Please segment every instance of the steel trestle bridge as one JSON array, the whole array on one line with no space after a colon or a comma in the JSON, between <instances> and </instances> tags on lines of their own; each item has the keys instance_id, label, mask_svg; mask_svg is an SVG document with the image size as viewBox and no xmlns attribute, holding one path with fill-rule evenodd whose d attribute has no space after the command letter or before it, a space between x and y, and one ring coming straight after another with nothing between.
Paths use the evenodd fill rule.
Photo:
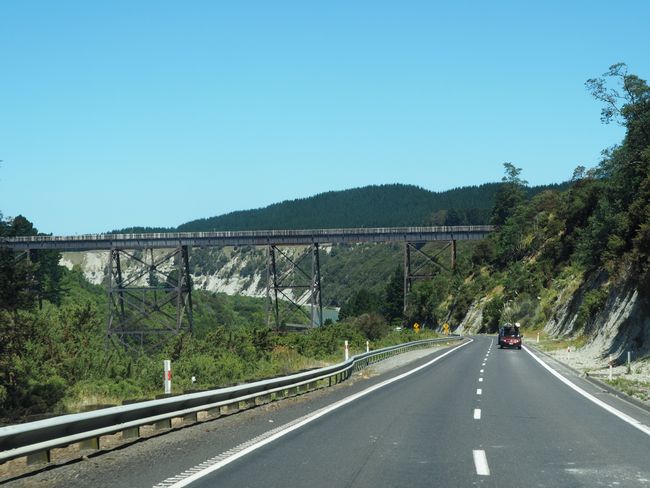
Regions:
<instances>
[{"instance_id":1,"label":"steel trestle bridge","mask_svg":"<svg viewBox=\"0 0 650 488\"><path fill-rule=\"evenodd\" d=\"M276 329L281 326L279 300L283 299L307 315L312 327L322 324L321 284L319 246L323 244L404 243L404 310L413 281L433 276L426 269L429 265L448 270L437 258L445 250L450 249L452 270L456 261L456 240L481 240L495 229L491 226L469 226L402 227L288 230L115 234L95 234L68 236L27 236L0 239L0 245L28 257L42 250L54 250L64 252L79 252L105 250L110 253L108 290L109 306L107 337L131 346L135 337L143 345L145 336L162 336L192 330L192 304L189 253L191 248L242 246L267 247L267 284L266 291L269 321L274 314ZM435 241L445 242L443 249L433 256L422 248L424 244ZM284 252L282 247L305 246L307 251L297 257ZM127 276L123 272L122 261L126 258L137 268ZM153 249L170 249L161 256L154 256ZM283 262L289 269L283 273L278 272L279 262ZM308 315L303 308L308 305L312 311ZM294 291L300 295L297 300L293 295Z\"/></svg>"}]
</instances>

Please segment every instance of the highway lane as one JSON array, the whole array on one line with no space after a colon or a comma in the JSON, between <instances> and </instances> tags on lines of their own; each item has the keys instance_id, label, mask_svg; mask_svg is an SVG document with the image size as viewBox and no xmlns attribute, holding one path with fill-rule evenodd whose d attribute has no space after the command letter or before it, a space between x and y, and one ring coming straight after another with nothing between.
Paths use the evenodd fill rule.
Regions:
<instances>
[{"instance_id":1,"label":"highway lane","mask_svg":"<svg viewBox=\"0 0 650 488\"><path fill-rule=\"evenodd\" d=\"M252 451L228 464L228 457L238 453L237 449L213 461L225 465L188 485L195 487L285 486L290 487L465 486L650 486L650 436L631 426L573 391L544 369L525 351L496 349L491 336L479 338L426 368L364 396L293 431L256 449L254 444L242 447ZM650 426L649 417L640 411L635 413ZM174 486L173 480L163 485Z\"/></svg>"}]
</instances>

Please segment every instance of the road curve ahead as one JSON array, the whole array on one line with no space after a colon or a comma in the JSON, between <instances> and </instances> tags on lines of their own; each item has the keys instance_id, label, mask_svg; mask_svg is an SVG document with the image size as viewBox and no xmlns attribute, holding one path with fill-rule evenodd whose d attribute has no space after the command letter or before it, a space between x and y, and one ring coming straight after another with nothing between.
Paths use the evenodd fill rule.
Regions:
<instances>
[{"instance_id":1,"label":"road curve ahead","mask_svg":"<svg viewBox=\"0 0 650 488\"><path fill-rule=\"evenodd\" d=\"M650 414L606 395L577 378L570 378L577 386L629 416L627 422L580 394L550 373L527 350L499 350L491 337L476 337L473 341L394 381L373 385L373 390L344 400L337 408L322 409L223 453L215 452L214 457L156 485L160 487L298 487L321 488L346 487L425 487L440 486L547 487L650 486Z\"/></svg>"}]
</instances>

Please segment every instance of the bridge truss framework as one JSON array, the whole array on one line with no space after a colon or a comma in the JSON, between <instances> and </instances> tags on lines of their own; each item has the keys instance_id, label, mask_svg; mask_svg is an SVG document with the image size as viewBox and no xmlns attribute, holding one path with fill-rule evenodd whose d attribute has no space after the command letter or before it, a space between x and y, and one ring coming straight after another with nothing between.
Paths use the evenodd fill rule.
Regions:
<instances>
[{"instance_id":1,"label":"bridge truss framework","mask_svg":"<svg viewBox=\"0 0 650 488\"><path fill-rule=\"evenodd\" d=\"M190 247L264 246L268 249L267 270L267 324L274 318L275 328L281 328L284 324L281 315L280 300L289 303L290 307L306 314L312 328L322 324L322 291L319 250L319 244L399 242L404 243L404 311L407 306L407 298L415 280L431 277L433 273L424 271L430 265L449 271L437 258L445 249L451 249L451 270L455 268L457 240L480 240L494 230L492 226L456 226L452 227L422 227L217 232L142 234L107 234L72 236L36 236L7 238L0 241L0 245L21 252L43 249L71 252L105 250L109 251L108 314L107 339L125 345L149 342L148 336L157 337L160 344L167 336L193 330L191 279L189 267ZM443 248L433 255L423 249L424 244L436 241L447 242ZM126 256L139 267L125 277L122 262ZM297 257L283 250L283 247L304 246L306 250ZM157 249L165 251L157 257L153 251ZM280 272L279 261L284 261L284 271ZM307 305L310 312L304 312Z\"/></svg>"}]
</instances>

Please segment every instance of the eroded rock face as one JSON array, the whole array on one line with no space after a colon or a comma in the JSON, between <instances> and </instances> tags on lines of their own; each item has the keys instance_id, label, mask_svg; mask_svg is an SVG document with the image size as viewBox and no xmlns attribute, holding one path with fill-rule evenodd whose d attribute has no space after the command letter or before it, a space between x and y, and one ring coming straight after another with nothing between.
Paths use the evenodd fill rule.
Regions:
<instances>
[{"instance_id":1,"label":"eroded rock face","mask_svg":"<svg viewBox=\"0 0 650 488\"><path fill-rule=\"evenodd\" d=\"M636 357L646 355L650 350L650 318L640 298L638 290L629 285L613 289L610 293L605 307L595 318L591 327L592 340L585 346L601 352L601 356L610 355L616 360L621 361L628 351L634 352Z\"/></svg>"},{"instance_id":2,"label":"eroded rock face","mask_svg":"<svg viewBox=\"0 0 650 488\"><path fill-rule=\"evenodd\" d=\"M579 332L577 320L579 310L588 291L604 286L609 285L609 291L604 307L591 319L587 321L582 332L590 338L583 349L594 356L605 357L611 355L615 361L626 355L627 351L633 351L637 357L650 353L650 316L645 305L632 281L629 273L618 283L608 283L605 273L601 273L587 280L575 291L564 290L558 298L556 308L544 330L548 333L557 336L572 335Z\"/></svg>"},{"instance_id":3,"label":"eroded rock face","mask_svg":"<svg viewBox=\"0 0 650 488\"><path fill-rule=\"evenodd\" d=\"M473 302L463 320L460 324L454 331L454 333L461 334L475 334L479 332L482 326L483 310L488 300L485 298L480 299L480 300Z\"/></svg>"},{"instance_id":4,"label":"eroded rock face","mask_svg":"<svg viewBox=\"0 0 650 488\"><path fill-rule=\"evenodd\" d=\"M211 269L201 270L197 273L191 271L193 286L198 289L214 292L221 292L231 295L240 295L256 297L265 297L266 278L257 262L261 259L254 251L236 255L224 256L218 266L214 264L215 270ZM62 253L60 264L69 269L79 266L86 280L93 284L100 285L108 281L108 265L109 253L105 251L91 251L87 252ZM141 266L133 264L132 260L127 258L122 261L122 269L125 279L129 279L133 276L140 275ZM168 273L174 269L176 265L171 261L164 261L159 266L160 270ZM167 250L156 249L153 253L154 259L159 260ZM145 286L147 277L145 273L133 283Z\"/></svg>"}]
</instances>

